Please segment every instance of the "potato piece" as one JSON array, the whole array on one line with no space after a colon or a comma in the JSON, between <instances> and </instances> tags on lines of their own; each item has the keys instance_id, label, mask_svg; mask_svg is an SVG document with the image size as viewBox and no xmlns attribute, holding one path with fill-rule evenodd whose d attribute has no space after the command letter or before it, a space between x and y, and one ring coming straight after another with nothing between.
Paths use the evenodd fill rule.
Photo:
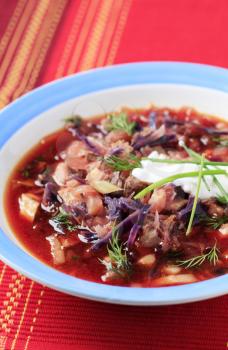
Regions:
<instances>
[{"instance_id":1,"label":"potato piece","mask_svg":"<svg viewBox=\"0 0 228 350\"><path fill-rule=\"evenodd\" d=\"M138 264L143 265L147 267L152 267L154 264L156 260L155 255L153 254L149 254L144 256L138 260Z\"/></svg>"},{"instance_id":2,"label":"potato piece","mask_svg":"<svg viewBox=\"0 0 228 350\"><path fill-rule=\"evenodd\" d=\"M22 194L19 200L20 213L30 221L32 222L34 220L37 210L39 206L39 202L33 198L28 194Z\"/></svg>"},{"instance_id":3,"label":"potato piece","mask_svg":"<svg viewBox=\"0 0 228 350\"><path fill-rule=\"evenodd\" d=\"M158 278L154 280L154 284L158 286L164 286L168 285L181 284L197 282L197 278L192 274L181 274L177 275L171 275Z\"/></svg>"},{"instance_id":4,"label":"potato piece","mask_svg":"<svg viewBox=\"0 0 228 350\"><path fill-rule=\"evenodd\" d=\"M219 232L223 235L221 236L228 237L228 223L225 223L227 224L224 224L220 227Z\"/></svg>"},{"instance_id":5,"label":"potato piece","mask_svg":"<svg viewBox=\"0 0 228 350\"><path fill-rule=\"evenodd\" d=\"M175 275L180 273L182 269L181 268L181 267L174 265L167 265L165 266L164 266L162 270L165 274L170 275Z\"/></svg>"},{"instance_id":6,"label":"potato piece","mask_svg":"<svg viewBox=\"0 0 228 350\"><path fill-rule=\"evenodd\" d=\"M53 234L53 235L46 237L46 240L48 240L50 244L51 248L51 252L53 259L54 266L55 265L59 265L65 263L65 254L62 247L60 242L58 238Z\"/></svg>"}]
</instances>

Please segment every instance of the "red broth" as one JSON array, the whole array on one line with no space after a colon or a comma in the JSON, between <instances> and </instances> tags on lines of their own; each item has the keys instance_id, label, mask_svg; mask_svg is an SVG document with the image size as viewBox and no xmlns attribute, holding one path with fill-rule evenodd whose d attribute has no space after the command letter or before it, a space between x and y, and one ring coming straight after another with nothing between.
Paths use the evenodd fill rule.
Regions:
<instances>
[{"instance_id":1,"label":"red broth","mask_svg":"<svg viewBox=\"0 0 228 350\"><path fill-rule=\"evenodd\" d=\"M66 127L44 138L23 157L10 175L5 194L5 207L10 225L17 238L31 254L46 264L75 277L101 283L127 286L156 287L196 282L226 274L228 270L228 205L212 198L205 202L200 203L207 216L207 220L194 223L190 235L186 237L186 229L190 215L190 211L185 219L178 217L189 204L189 195L175 188L174 201L177 209L169 207L171 187L169 183L162 193L167 199L163 207L153 211L150 206L151 193L136 203L133 198L134 193L147 186L144 182L132 184L131 171L125 170L118 172L103 164L101 158L107 158L112 152L121 157L121 152L125 152L122 159L126 159L130 153L138 157L146 156L154 149L165 152L175 159L185 159L187 155L169 135L173 134L184 138L188 147L210 160L228 162L227 135L219 135L219 131L228 129L228 123L216 118L200 114L190 109L174 110L152 108L148 110L124 110L129 123L135 123L133 135L117 130L111 130L105 123L106 116L80 121L80 126L70 122ZM122 265L119 271L117 259L112 261L110 253L113 249L110 243L113 238L113 228L138 210L140 212L142 205L146 206L146 214L130 247L126 244L135 222L128 222L129 227L124 227L117 238L117 247ZM98 176L102 175L104 180L124 190L103 194L92 187L91 175ZM149 131L149 125L157 130L164 124L166 130L154 144L150 141L135 149L133 145L145 138L145 130ZM61 170L56 176L56 168L59 163L67 163L67 181L56 184L56 179L61 179ZM56 190L50 194L52 203L44 204L44 191L50 181ZM31 216L26 213L26 202L21 199L25 193L36 207ZM187 260L196 258L204 256L203 262L192 267L187 266ZM59 214L60 207L65 210L57 225L49 222ZM105 244L98 245L111 231L112 235ZM76 140L74 151L76 162L69 149ZM214 262L208 260L214 246L214 256ZM95 169L99 169L100 173L90 174ZM116 207L110 209L107 203L111 206L115 203ZM126 208L126 201L133 209ZM85 149L85 154L76 155ZM73 205L69 198L73 194ZM111 217L113 209L117 214ZM155 230L155 223L161 227ZM51 237L52 245L46 237ZM91 199L97 203L91 205ZM88 228L81 230L81 226ZM158 198L158 202L164 199Z\"/></svg>"}]
</instances>

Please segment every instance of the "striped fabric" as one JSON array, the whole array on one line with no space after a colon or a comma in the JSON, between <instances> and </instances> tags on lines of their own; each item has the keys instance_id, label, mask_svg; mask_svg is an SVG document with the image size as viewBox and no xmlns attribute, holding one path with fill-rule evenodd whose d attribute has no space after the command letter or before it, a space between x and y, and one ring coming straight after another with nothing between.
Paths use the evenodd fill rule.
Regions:
<instances>
[{"instance_id":1,"label":"striped fabric","mask_svg":"<svg viewBox=\"0 0 228 350\"><path fill-rule=\"evenodd\" d=\"M35 87L66 75L96 67L127 61L158 59L195 61L228 66L228 4L227 0L185 0L0 0L0 108ZM228 334L227 318L228 306L228 297L223 297L204 302L186 305L165 307L129 307L101 304L71 297L51 290L24 277L0 262L0 350L37 350L62 349L67 350L146 349L227 350Z\"/></svg>"}]
</instances>

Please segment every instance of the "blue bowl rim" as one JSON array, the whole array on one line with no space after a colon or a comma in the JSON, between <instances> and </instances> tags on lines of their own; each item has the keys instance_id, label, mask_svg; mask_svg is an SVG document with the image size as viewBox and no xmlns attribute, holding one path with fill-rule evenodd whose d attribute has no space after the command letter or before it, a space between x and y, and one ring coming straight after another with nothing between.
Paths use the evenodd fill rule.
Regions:
<instances>
[{"instance_id":1,"label":"blue bowl rim","mask_svg":"<svg viewBox=\"0 0 228 350\"><path fill-rule=\"evenodd\" d=\"M66 77L44 85L26 94L4 108L0 113L0 122L1 126L0 137L0 148L4 145L17 129L42 112L72 98L86 94L112 88L130 85L164 83L184 84L210 88L222 91L228 92L228 70L218 67L200 64L177 62L138 62L111 66L103 68L99 68ZM99 301L121 304L136 305L156 305L175 304L202 300L226 294L228 290L228 275L217 277L210 280L185 285L156 288L133 288L105 285L76 278L60 272L42 263L21 249L0 230L0 259L13 268L28 277L38 282L60 291L73 295Z\"/></svg>"}]
</instances>

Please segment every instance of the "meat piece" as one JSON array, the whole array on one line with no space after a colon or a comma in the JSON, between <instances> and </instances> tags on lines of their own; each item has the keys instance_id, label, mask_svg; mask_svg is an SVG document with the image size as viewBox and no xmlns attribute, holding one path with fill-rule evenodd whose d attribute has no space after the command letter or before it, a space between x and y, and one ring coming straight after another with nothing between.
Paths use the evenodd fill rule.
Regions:
<instances>
[{"instance_id":1,"label":"meat piece","mask_svg":"<svg viewBox=\"0 0 228 350\"><path fill-rule=\"evenodd\" d=\"M163 211L168 211L175 212L181 209L187 202L187 200L180 196L179 195L177 189L178 188L171 184L169 184L161 188L155 189L149 201L149 203L151 206L151 211L152 213L156 211L159 213Z\"/></svg>"},{"instance_id":2,"label":"meat piece","mask_svg":"<svg viewBox=\"0 0 228 350\"><path fill-rule=\"evenodd\" d=\"M59 162L56 167L52 176L55 181L59 186L63 186L66 182L69 176L70 172L68 167L66 163L64 162Z\"/></svg>"},{"instance_id":3,"label":"meat piece","mask_svg":"<svg viewBox=\"0 0 228 350\"><path fill-rule=\"evenodd\" d=\"M225 211L223 207L217 203L216 199L211 198L207 200L202 201L204 202L202 203L208 208L208 212L209 216L216 216L220 217L223 216Z\"/></svg>"},{"instance_id":4,"label":"meat piece","mask_svg":"<svg viewBox=\"0 0 228 350\"><path fill-rule=\"evenodd\" d=\"M124 188L124 196L129 197L131 194L136 193L143 189L146 185L144 182L142 182L133 176L131 174L130 177L129 175L125 181Z\"/></svg>"},{"instance_id":5,"label":"meat piece","mask_svg":"<svg viewBox=\"0 0 228 350\"><path fill-rule=\"evenodd\" d=\"M154 247L158 245L160 241L159 234L159 225L160 225L158 217L156 217L158 214L154 217L150 214L148 214L145 220L142 231L142 234L140 238L140 244L144 247Z\"/></svg>"},{"instance_id":6,"label":"meat piece","mask_svg":"<svg viewBox=\"0 0 228 350\"><path fill-rule=\"evenodd\" d=\"M68 167L76 171L80 169L86 169L88 165L88 160L87 158L90 152L89 150L82 141L74 141L68 148L66 154L66 163Z\"/></svg>"},{"instance_id":7,"label":"meat piece","mask_svg":"<svg viewBox=\"0 0 228 350\"><path fill-rule=\"evenodd\" d=\"M49 241L51 248L51 254L53 258L53 264L55 265L59 265L65 263L65 255L60 242L58 238L53 234L50 236L46 237L46 240Z\"/></svg>"},{"instance_id":8,"label":"meat piece","mask_svg":"<svg viewBox=\"0 0 228 350\"><path fill-rule=\"evenodd\" d=\"M77 206L84 203L86 204L89 216L90 215L100 215L102 214L104 209L102 199L98 192L94 190L91 186L87 185L82 185L75 188L68 187L62 188L59 192L60 197L61 197L66 205L72 207Z\"/></svg>"},{"instance_id":9,"label":"meat piece","mask_svg":"<svg viewBox=\"0 0 228 350\"><path fill-rule=\"evenodd\" d=\"M130 135L125 132L121 130L116 130L109 132L105 139L106 142L109 146L116 143L118 141L130 141L131 137Z\"/></svg>"},{"instance_id":10,"label":"meat piece","mask_svg":"<svg viewBox=\"0 0 228 350\"><path fill-rule=\"evenodd\" d=\"M19 201L20 213L30 221L33 222L34 219L40 203L35 199L33 198L32 194L26 193L24 195L23 193L19 199Z\"/></svg>"},{"instance_id":11,"label":"meat piece","mask_svg":"<svg viewBox=\"0 0 228 350\"><path fill-rule=\"evenodd\" d=\"M105 155L109 156L114 154L120 156L122 158L126 157L127 156L131 153L132 153L133 149L128 142L121 140L118 141L113 143L112 142L112 146L111 150L109 149L107 154Z\"/></svg>"}]
</instances>

